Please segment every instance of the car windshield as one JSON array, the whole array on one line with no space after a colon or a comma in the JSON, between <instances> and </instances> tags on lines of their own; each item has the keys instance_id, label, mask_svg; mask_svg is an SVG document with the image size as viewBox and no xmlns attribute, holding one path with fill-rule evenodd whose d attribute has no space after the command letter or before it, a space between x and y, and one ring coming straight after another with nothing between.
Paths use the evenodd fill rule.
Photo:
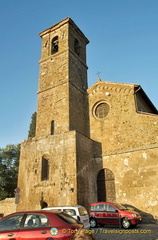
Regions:
<instances>
[{"instance_id":1,"label":"car windshield","mask_svg":"<svg viewBox=\"0 0 158 240\"><path fill-rule=\"evenodd\" d=\"M114 203L114 207L115 206L121 210L127 210L127 208L122 205L118 203Z\"/></svg>"},{"instance_id":2,"label":"car windshield","mask_svg":"<svg viewBox=\"0 0 158 240\"><path fill-rule=\"evenodd\" d=\"M78 221L76 219L65 213L58 213L57 216L65 222L69 224L78 224Z\"/></svg>"},{"instance_id":3,"label":"car windshield","mask_svg":"<svg viewBox=\"0 0 158 240\"><path fill-rule=\"evenodd\" d=\"M80 217L81 216L88 215L87 210L84 208L83 207L79 208Z\"/></svg>"}]
</instances>

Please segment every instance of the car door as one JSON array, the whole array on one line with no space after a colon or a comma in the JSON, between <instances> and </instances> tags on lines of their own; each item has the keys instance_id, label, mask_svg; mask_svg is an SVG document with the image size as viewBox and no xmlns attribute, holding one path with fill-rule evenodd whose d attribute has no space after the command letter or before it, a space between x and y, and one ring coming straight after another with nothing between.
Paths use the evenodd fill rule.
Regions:
<instances>
[{"instance_id":1,"label":"car door","mask_svg":"<svg viewBox=\"0 0 158 240\"><path fill-rule=\"evenodd\" d=\"M15 229L16 230L11 230L5 231L7 230L3 231L0 231L0 239L3 240L16 240L17 238L16 239L17 235L17 230Z\"/></svg>"},{"instance_id":2,"label":"car door","mask_svg":"<svg viewBox=\"0 0 158 240\"><path fill-rule=\"evenodd\" d=\"M101 224L105 224L105 220L103 216L104 212L104 204L99 204L95 206L95 210L94 215L97 220L98 223Z\"/></svg>"},{"instance_id":3,"label":"car door","mask_svg":"<svg viewBox=\"0 0 158 240\"><path fill-rule=\"evenodd\" d=\"M50 234L49 220L45 215L41 214L31 214L33 213L25 215L25 219L23 220L23 224L20 230L17 235L17 239L20 240L44 240L52 236Z\"/></svg>"},{"instance_id":4,"label":"car door","mask_svg":"<svg viewBox=\"0 0 158 240\"><path fill-rule=\"evenodd\" d=\"M5 218L0 221L0 239L3 240L17 240L18 233L20 228L21 222L24 215L22 214L16 214L9 216Z\"/></svg>"},{"instance_id":5,"label":"car door","mask_svg":"<svg viewBox=\"0 0 158 240\"><path fill-rule=\"evenodd\" d=\"M107 204L106 207L107 211L106 209L107 213L106 218L106 223L109 224L119 225L120 221L120 214L115 207L109 204Z\"/></svg>"}]
</instances>

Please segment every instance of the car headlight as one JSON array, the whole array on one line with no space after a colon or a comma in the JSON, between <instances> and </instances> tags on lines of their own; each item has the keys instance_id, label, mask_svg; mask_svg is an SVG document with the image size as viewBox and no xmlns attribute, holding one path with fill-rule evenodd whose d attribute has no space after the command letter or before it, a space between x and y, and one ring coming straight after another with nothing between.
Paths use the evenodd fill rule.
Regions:
<instances>
[{"instance_id":1,"label":"car headlight","mask_svg":"<svg viewBox=\"0 0 158 240\"><path fill-rule=\"evenodd\" d=\"M138 215L135 214L131 214L132 217L136 217Z\"/></svg>"}]
</instances>

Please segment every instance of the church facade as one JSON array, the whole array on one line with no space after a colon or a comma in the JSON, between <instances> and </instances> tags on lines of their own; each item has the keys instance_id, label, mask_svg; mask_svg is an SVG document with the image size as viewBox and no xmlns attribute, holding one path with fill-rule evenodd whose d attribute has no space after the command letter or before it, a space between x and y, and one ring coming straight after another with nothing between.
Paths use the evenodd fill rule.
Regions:
<instances>
[{"instance_id":1,"label":"church facade","mask_svg":"<svg viewBox=\"0 0 158 240\"><path fill-rule=\"evenodd\" d=\"M151 215L154 219L158 219L158 198L157 194L158 188L158 149L158 112L139 84L135 84L107 82L98 79L94 85L88 88L87 79L86 46L89 42L87 38L70 18L67 18L47 29L39 34L42 40L42 49L40 62L40 66L36 128L36 136L23 141L21 145L21 151L19 171L18 186L20 189L20 199L17 206L17 210L40 209L45 206L80 204L88 208L90 203L101 201L115 201L120 203L129 205L147 214Z\"/></svg>"}]
</instances>

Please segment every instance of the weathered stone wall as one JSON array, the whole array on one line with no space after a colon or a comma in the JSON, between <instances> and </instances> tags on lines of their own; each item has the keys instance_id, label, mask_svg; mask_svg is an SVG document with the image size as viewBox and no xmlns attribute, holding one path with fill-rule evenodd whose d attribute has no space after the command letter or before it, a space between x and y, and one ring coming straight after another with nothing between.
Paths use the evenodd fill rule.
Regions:
<instances>
[{"instance_id":1,"label":"weathered stone wall","mask_svg":"<svg viewBox=\"0 0 158 240\"><path fill-rule=\"evenodd\" d=\"M72 25L71 23L69 26L69 82L75 86L79 89L83 91L85 91L86 90L88 86L87 81L87 68L88 68L86 64L86 46L89 42L88 40L80 30ZM74 43L76 39L78 40L79 44L79 52L77 55L74 48Z\"/></svg>"},{"instance_id":2,"label":"weathered stone wall","mask_svg":"<svg viewBox=\"0 0 158 240\"><path fill-rule=\"evenodd\" d=\"M88 208L89 208L89 204L93 202L95 198L96 192L96 181L95 174L96 176L95 157L94 159L95 154L101 154L101 144L94 141L78 133L77 134L77 139L76 143L77 151L77 157L76 155L77 161L77 174L76 172L77 180L77 199L78 204L80 204ZM100 168L102 168L102 162L100 166Z\"/></svg>"},{"instance_id":3,"label":"weathered stone wall","mask_svg":"<svg viewBox=\"0 0 158 240\"><path fill-rule=\"evenodd\" d=\"M84 125L85 113L87 109L87 104L84 98L87 87L87 76L86 53L86 45L88 41L81 31L76 26L71 19L68 18L51 27L39 35L42 37L42 51L40 63L39 88L38 93L38 105L37 112L36 133L36 137L41 136L50 135L51 127L51 121L54 121L55 125L55 134L72 130L77 130L83 134L87 134ZM58 38L58 51L53 54L51 53L52 39L57 36ZM79 55L74 52L74 43L76 39L79 41L79 48L80 52Z\"/></svg>"},{"instance_id":4,"label":"weathered stone wall","mask_svg":"<svg viewBox=\"0 0 158 240\"><path fill-rule=\"evenodd\" d=\"M76 134L74 130L70 132L64 133L52 136L48 136L39 138L34 138L23 142L21 148L21 153L19 173L18 186L21 189L20 194L20 202L18 206L18 210L33 209L41 209L40 202L41 200L47 202L48 205L76 204L77 200L76 175ZM49 179L43 181L41 180L42 162L42 156L49 160ZM75 190L71 191L72 187Z\"/></svg>"},{"instance_id":5,"label":"weathered stone wall","mask_svg":"<svg viewBox=\"0 0 158 240\"><path fill-rule=\"evenodd\" d=\"M70 121L69 119L70 126L70 130L76 130L76 131L81 133L86 136L89 136L89 123L88 112L88 108L87 95L83 92L79 91L76 87L72 86L70 86L69 105L69 115Z\"/></svg>"},{"instance_id":6,"label":"weathered stone wall","mask_svg":"<svg viewBox=\"0 0 158 240\"><path fill-rule=\"evenodd\" d=\"M37 120L36 127L36 136L43 136L50 135L51 133L51 121L54 120L54 134L59 134L57 133L65 132L69 130L69 101L68 86L67 84L63 84L50 89L48 90L50 91L45 91L41 93L39 93L38 98Z\"/></svg>"},{"instance_id":7,"label":"weathered stone wall","mask_svg":"<svg viewBox=\"0 0 158 240\"><path fill-rule=\"evenodd\" d=\"M40 63L39 87L38 94L37 120L36 125L36 136L43 136L51 134L51 121L55 121L55 134L68 131L69 129L69 97L68 74L68 48L67 50L68 42L68 24L59 24L59 26L55 26L51 28L47 33L41 33L42 41L42 51ZM59 51L52 55L51 52L52 39L58 35L59 47ZM62 40L62 44L60 43Z\"/></svg>"},{"instance_id":8,"label":"weathered stone wall","mask_svg":"<svg viewBox=\"0 0 158 240\"><path fill-rule=\"evenodd\" d=\"M16 212L16 209L17 205L15 203L15 198L7 198L4 200L0 201L0 214L4 214L4 216L5 216L11 213Z\"/></svg>"},{"instance_id":9,"label":"weathered stone wall","mask_svg":"<svg viewBox=\"0 0 158 240\"><path fill-rule=\"evenodd\" d=\"M102 145L102 155L97 157L96 158L96 173L95 177L97 180L97 173L101 170L100 165L104 169L109 169L115 175L115 187L116 195L115 197L116 201L124 204L128 204L133 206L148 216L158 219L158 199L157 195L158 187L158 166L157 162L158 156L158 115L143 113L137 113L136 109L134 93L134 85L130 84L122 84L103 82L98 82L91 87L88 91L89 92L90 126L90 133L92 139L100 141ZM94 111L95 105L101 102L105 102L109 104L110 108L108 115L104 118L97 118ZM97 191L95 200L97 202Z\"/></svg>"},{"instance_id":10,"label":"weathered stone wall","mask_svg":"<svg viewBox=\"0 0 158 240\"><path fill-rule=\"evenodd\" d=\"M116 201L123 204L128 204L126 205L132 207L141 213L144 217L143 221L153 220L154 219L158 219L158 195L157 197L158 184L157 180L158 174L158 167L157 163L158 155L158 145L154 147L151 146L147 149L134 149L130 151L126 152L118 152L117 154L113 153L107 153L107 155L103 155L102 158L96 158L96 175L93 177L97 179L97 175L99 171L103 168L108 169L113 172L115 179ZM96 197L95 201L97 201L97 193Z\"/></svg>"},{"instance_id":11,"label":"weathered stone wall","mask_svg":"<svg viewBox=\"0 0 158 240\"><path fill-rule=\"evenodd\" d=\"M127 149L127 151L134 148L143 146L146 148L149 144L153 144L158 143L158 115L139 113L136 112L136 106L134 92L134 84L125 84L105 82L98 82L91 87L88 91L89 95L89 103L90 125L90 137L93 139L102 143L102 148L103 154L107 152L111 152L123 150ZM110 109L108 115L104 118L99 119L95 117L94 111L95 107L99 102L105 102L109 104Z\"/></svg>"}]
</instances>

